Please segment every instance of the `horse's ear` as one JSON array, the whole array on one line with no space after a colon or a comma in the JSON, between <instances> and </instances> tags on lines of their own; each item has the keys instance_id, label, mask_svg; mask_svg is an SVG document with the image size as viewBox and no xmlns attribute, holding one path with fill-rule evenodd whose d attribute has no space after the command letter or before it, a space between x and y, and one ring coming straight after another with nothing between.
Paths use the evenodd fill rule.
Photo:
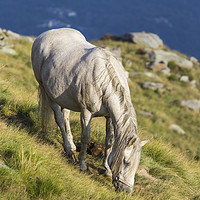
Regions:
<instances>
[{"instance_id":1,"label":"horse's ear","mask_svg":"<svg viewBox=\"0 0 200 200\"><path fill-rule=\"evenodd\" d=\"M131 146L136 142L137 138L138 137L135 137L131 138L128 144L129 148Z\"/></svg>"},{"instance_id":2,"label":"horse's ear","mask_svg":"<svg viewBox=\"0 0 200 200\"><path fill-rule=\"evenodd\" d=\"M145 140L140 142L140 146L142 147L150 140L148 139Z\"/></svg>"}]
</instances>

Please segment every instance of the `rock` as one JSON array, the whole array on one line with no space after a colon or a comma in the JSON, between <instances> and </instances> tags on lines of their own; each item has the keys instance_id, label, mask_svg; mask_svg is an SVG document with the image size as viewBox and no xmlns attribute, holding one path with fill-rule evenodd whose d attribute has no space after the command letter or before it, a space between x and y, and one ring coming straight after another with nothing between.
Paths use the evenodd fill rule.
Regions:
<instances>
[{"instance_id":1,"label":"rock","mask_svg":"<svg viewBox=\"0 0 200 200\"><path fill-rule=\"evenodd\" d=\"M191 82L190 80L190 84L193 86L191 87L196 87L197 85L196 80L192 80Z\"/></svg>"},{"instance_id":2,"label":"rock","mask_svg":"<svg viewBox=\"0 0 200 200\"><path fill-rule=\"evenodd\" d=\"M118 58L122 57L121 56L121 49L122 48L119 47L111 49L111 52Z\"/></svg>"},{"instance_id":3,"label":"rock","mask_svg":"<svg viewBox=\"0 0 200 200\"><path fill-rule=\"evenodd\" d=\"M121 40L126 41L132 42L137 44L141 44L147 47L154 48L156 49L161 47L163 46L163 42L158 35L152 33L142 32L133 32L131 33L127 33L121 36Z\"/></svg>"},{"instance_id":4,"label":"rock","mask_svg":"<svg viewBox=\"0 0 200 200\"><path fill-rule=\"evenodd\" d=\"M8 30L4 33L11 39L16 40L23 38L22 37L22 36L12 31Z\"/></svg>"},{"instance_id":5,"label":"rock","mask_svg":"<svg viewBox=\"0 0 200 200\"><path fill-rule=\"evenodd\" d=\"M151 57L150 60L150 61L151 62L147 63L147 68L153 70L155 72L159 71L166 68L168 63L168 62L161 61L157 63L156 64L154 59L153 61Z\"/></svg>"},{"instance_id":6,"label":"rock","mask_svg":"<svg viewBox=\"0 0 200 200\"><path fill-rule=\"evenodd\" d=\"M176 132L183 135L185 134L185 131L179 126L175 124L173 124L170 126L170 130L171 129Z\"/></svg>"},{"instance_id":7,"label":"rock","mask_svg":"<svg viewBox=\"0 0 200 200\"><path fill-rule=\"evenodd\" d=\"M29 36L23 36L10 30L2 29L0 27L0 34L5 37L13 40L25 39L31 41L29 42L33 42L33 38Z\"/></svg>"},{"instance_id":8,"label":"rock","mask_svg":"<svg viewBox=\"0 0 200 200\"><path fill-rule=\"evenodd\" d=\"M161 180L156 178L149 174L149 169L146 167L139 166L137 172L137 174L146 178L152 181L157 182L157 183L161 181Z\"/></svg>"},{"instance_id":9,"label":"rock","mask_svg":"<svg viewBox=\"0 0 200 200\"><path fill-rule=\"evenodd\" d=\"M9 43L5 40L5 37L3 37L2 39L1 37L0 44L0 51L4 53L12 55L16 55L16 51L12 49L13 47L13 45Z\"/></svg>"},{"instance_id":10,"label":"rock","mask_svg":"<svg viewBox=\"0 0 200 200\"><path fill-rule=\"evenodd\" d=\"M121 48L119 47L111 49L109 47L105 47L105 49L109 50L121 63L122 61L121 52Z\"/></svg>"},{"instance_id":11,"label":"rock","mask_svg":"<svg viewBox=\"0 0 200 200\"><path fill-rule=\"evenodd\" d=\"M17 54L16 51L8 47L3 47L5 48L0 49L1 52L12 55L16 55Z\"/></svg>"},{"instance_id":12,"label":"rock","mask_svg":"<svg viewBox=\"0 0 200 200\"><path fill-rule=\"evenodd\" d=\"M200 100L182 100L178 102L183 106L185 106L192 110L197 111L199 112L200 110Z\"/></svg>"},{"instance_id":13,"label":"rock","mask_svg":"<svg viewBox=\"0 0 200 200\"><path fill-rule=\"evenodd\" d=\"M0 167L4 167L10 169L5 163L0 160Z\"/></svg>"},{"instance_id":14,"label":"rock","mask_svg":"<svg viewBox=\"0 0 200 200\"><path fill-rule=\"evenodd\" d=\"M132 64L131 60L128 59L128 61L127 59L124 65L126 67L133 65Z\"/></svg>"},{"instance_id":15,"label":"rock","mask_svg":"<svg viewBox=\"0 0 200 200\"><path fill-rule=\"evenodd\" d=\"M171 75L170 74L170 68L168 68L168 62L166 61L161 61L157 63L156 64L152 58L149 60L152 60L148 63L147 63L146 67L149 69L153 70L155 72L160 72L166 75L167 76Z\"/></svg>"},{"instance_id":16,"label":"rock","mask_svg":"<svg viewBox=\"0 0 200 200\"><path fill-rule=\"evenodd\" d=\"M195 57L190 57L190 61L195 64L199 64L198 58L197 60Z\"/></svg>"},{"instance_id":17,"label":"rock","mask_svg":"<svg viewBox=\"0 0 200 200\"><path fill-rule=\"evenodd\" d=\"M141 84L141 87L144 89L150 89L154 91L156 91L156 90L164 88L164 84L160 83L152 82L143 82L145 83Z\"/></svg>"},{"instance_id":18,"label":"rock","mask_svg":"<svg viewBox=\"0 0 200 200\"><path fill-rule=\"evenodd\" d=\"M166 66L168 62L171 61L175 62L175 63L181 67L190 69L191 68L193 67L193 63L190 61L186 59L181 57L176 54L175 53L162 50L151 50L153 51L149 51L148 54L150 61L147 67L151 69L155 68L156 65L165 64ZM163 67L164 69L164 66Z\"/></svg>"},{"instance_id":19,"label":"rock","mask_svg":"<svg viewBox=\"0 0 200 200\"><path fill-rule=\"evenodd\" d=\"M34 41L33 37L27 36L24 37L30 42L33 43Z\"/></svg>"},{"instance_id":20,"label":"rock","mask_svg":"<svg viewBox=\"0 0 200 200\"><path fill-rule=\"evenodd\" d=\"M5 39L5 37L2 37L0 41L0 48L7 47L11 48L14 46L12 44L8 43Z\"/></svg>"},{"instance_id":21,"label":"rock","mask_svg":"<svg viewBox=\"0 0 200 200\"><path fill-rule=\"evenodd\" d=\"M133 76L132 77L140 75L149 77L154 79L161 80L161 78L157 75L151 72L134 72L129 74L131 75L129 76Z\"/></svg>"},{"instance_id":22,"label":"rock","mask_svg":"<svg viewBox=\"0 0 200 200\"><path fill-rule=\"evenodd\" d=\"M178 79L180 79L180 81L185 82L189 82L189 77L185 75L186 76L182 76Z\"/></svg>"},{"instance_id":23,"label":"rock","mask_svg":"<svg viewBox=\"0 0 200 200\"><path fill-rule=\"evenodd\" d=\"M170 68L166 67L165 68L160 70L160 73L161 71L164 75L169 76L171 75L170 70Z\"/></svg>"},{"instance_id":24,"label":"rock","mask_svg":"<svg viewBox=\"0 0 200 200\"><path fill-rule=\"evenodd\" d=\"M144 111L139 111L139 114L146 115L144 116L151 117L152 115L152 114L148 112Z\"/></svg>"}]
</instances>

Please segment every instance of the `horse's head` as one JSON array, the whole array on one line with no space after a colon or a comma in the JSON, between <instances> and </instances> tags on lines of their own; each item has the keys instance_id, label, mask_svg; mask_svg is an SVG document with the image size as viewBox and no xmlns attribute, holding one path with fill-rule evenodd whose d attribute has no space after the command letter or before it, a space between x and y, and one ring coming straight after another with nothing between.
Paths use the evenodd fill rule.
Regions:
<instances>
[{"instance_id":1,"label":"horse's head","mask_svg":"<svg viewBox=\"0 0 200 200\"><path fill-rule=\"evenodd\" d=\"M116 191L121 191L119 190L125 191L129 193L132 193L134 183L134 179L136 171L137 171L140 160L142 146L144 146L148 141L149 140L141 141L138 137L134 137L129 140L124 149L123 152L118 153L116 151L120 151L118 147L115 152L115 150L114 149L111 153L108 160L108 163L111 169L112 175L112 180L115 187ZM117 156L116 157L116 152L117 154Z\"/></svg>"}]
</instances>

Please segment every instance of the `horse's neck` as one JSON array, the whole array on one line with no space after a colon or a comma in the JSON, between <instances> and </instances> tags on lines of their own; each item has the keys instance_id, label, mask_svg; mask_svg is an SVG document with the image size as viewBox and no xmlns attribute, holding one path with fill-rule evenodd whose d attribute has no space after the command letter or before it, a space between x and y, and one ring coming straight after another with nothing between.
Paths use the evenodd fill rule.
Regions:
<instances>
[{"instance_id":1,"label":"horse's neck","mask_svg":"<svg viewBox=\"0 0 200 200\"><path fill-rule=\"evenodd\" d=\"M136 117L135 110L132 104L130 95L128 89L126 88L126 84L121 84L127 82L126 78L123 75L119 76L116 72L114 67L109 63L107 66L107 79L102 82L106 83L106 88L104 92L104 97L111 117L115 128L115 133L116 137L121 135L128 134L133 135L137 134L137 122Z\"/></svg>"},{"instance_id":2,"label":"horse's neck","mask_svg":"<svg viewBox=\"0 0 200 200\"><path fill-rule=\"evenodd\" d=\"M110 113L112 118L115 129L115 137L120 139L121 140L126 137L126 138L131 137L135 135L137 135L137 121L135 111L131 102L126 99L124 101L119 103L120 104L112 104L113 110L112 108L110 109L111 113ZM118 107L116 110L116 106L118 106Z\"/></svg>"}]
</instances>

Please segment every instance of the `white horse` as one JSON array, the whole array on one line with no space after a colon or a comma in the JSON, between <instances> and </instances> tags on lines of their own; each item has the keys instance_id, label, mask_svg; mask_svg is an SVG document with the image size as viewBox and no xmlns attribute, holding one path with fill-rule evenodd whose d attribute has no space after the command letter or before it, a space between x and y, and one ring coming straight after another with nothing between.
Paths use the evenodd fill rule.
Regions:
<instances>
[{"instance_id":1,"label":"white horse","mask_svg":"<svg viewBox=\"0 0 200 200\"><path fill-rule=\"evenodd\" d=\"M55 120L61 130L64 143L64 150L71 155L76 148L73 142L73 138L70 130L69 119L69 109L80 113L81 125L82 129L81 136L81 150L78 157L80 168L85 171L87 167L85 163L86 155L86 148L90 138L90 124L92 117L106 116L106 132L104 165L108 174L112 175L113 183L117 190L124 190L131 193L134 183L135 174L139 164L141 152L141 148L147 141L141 141L137 135L137 123L135 111L131 102L130 93L128 85L126 72L120 62L108 51L102 48L93 45L86 41L85 37L79 32L73 29L63 28L48 31L40 35L35 41L32 48L32 61L33 69L43 97L43 123L45 118L45 113L47 113L47 103L54 112Z\"/></svg>"}]
</instances>

